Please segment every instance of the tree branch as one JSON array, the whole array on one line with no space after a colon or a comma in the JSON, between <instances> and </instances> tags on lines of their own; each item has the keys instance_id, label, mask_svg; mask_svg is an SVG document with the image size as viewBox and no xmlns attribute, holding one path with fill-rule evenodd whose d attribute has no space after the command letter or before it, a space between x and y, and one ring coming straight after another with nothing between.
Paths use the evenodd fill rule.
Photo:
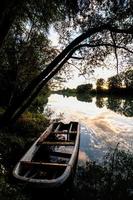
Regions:
<instances>
[{"instance_id":1,"label":"tree branch","mask_svg":"<svg viewBox=\"0 0 133 200\"><path fill-rule=\"evenodd\" d=\"M73 56L70 58L80 60L84 59L84 57L81 57Z\"/></svg>"},{"instance_id":2,"label":"tree branch","mask_svg":"<svg viewBox=\"0 0 133 200\"><path fill-rule=\"evenodd\" d=\"M119 72L118 67L119 64L118 57L116 44L114 36L112 32L110 32L111 36L114 46L114 53L116 58L116 62L117 74L117 76Z\"/></svg>"},{"instance_id":3,"label":"tree branch","mask_svg":"<svg viewBox=\"0 0 133 200\"><path fill-rule=\"evenodd\" d=\"M75 51L81 48L86 47L93 47L91 48L96 47L105 46L106 48L106 46L115 48L124 49L125 51L129 51L128 52L133 54L133 51L125 47L117 45L115 45L108 43L92 44L88 44L86 43L84 44L78 45L75 47Z\"/></svg>"},{"instance_id":4,"label":"tree branch","mask_svg":"<svg viewBox=\"0 0 133 200\"><path fill-rule=\"evenodd\" d=\"M75 65L74 64L67 61L67 63L74 66L84 77L86 79L85 75L83 74L80 68L79 68ZM71 58L73 58L72 56Z\"/></svg>"}]
</instances>

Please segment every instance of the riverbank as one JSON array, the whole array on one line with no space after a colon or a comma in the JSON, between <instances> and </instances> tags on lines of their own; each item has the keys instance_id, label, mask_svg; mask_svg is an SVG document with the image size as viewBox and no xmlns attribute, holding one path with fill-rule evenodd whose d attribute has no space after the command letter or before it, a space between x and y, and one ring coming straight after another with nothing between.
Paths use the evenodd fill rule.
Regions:
<instances>
[{"instance_id":1,"label":"riverbank","mask_svg":"<svg viewBox=\"0 0 133 200\"><path fill-rule=\"evenodd\" d=\"M38 136L45 130L49 123L49 119L45 116L42 114L36 113L26 112L12 125L9 127L1 131L0 136L0 198L1 200L16 199L20 199L22 200L29 199L28 193L23 194L24 185L16 183L13 177L12 176L12 171L14 167L18 161L23 155L26 151L31 145Z\"/></svg>"},{"instance_id":2,"label":"riverbank","mask_svg":"<svg viewBox=\"0 0 133 200\"><path fill-rule=\"evenodd\" d=\"M60 200L64 199L65 200L81 200L82 198L85 200L89 199L94 200L122 200L126 199L128 200L132 200L133 196L133 184L132 180L133 174L133 167L132 169L133 161L133 155L128 152L119 151L117 147L116 149L110 150L106 156L104 161L101 166L95 162L88 162L84 165L78 165L75 176L74 182L70 185L66 187L61 189L49 190L45 189L41 190L37 190L36 188L27 188L26 185L17 182L12 178L11 171L7 171L1 164L0 173L0 200L11 200L13 199L18 200L37 200L35 199L41 200L44 195L50 199L57 198Z\"/></svg>"}]
</instances>

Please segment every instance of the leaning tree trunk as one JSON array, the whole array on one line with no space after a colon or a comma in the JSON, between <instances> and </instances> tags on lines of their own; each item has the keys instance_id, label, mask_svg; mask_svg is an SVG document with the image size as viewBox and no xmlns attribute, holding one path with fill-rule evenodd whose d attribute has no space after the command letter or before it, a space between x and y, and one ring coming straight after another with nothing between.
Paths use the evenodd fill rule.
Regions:
<instances>
[{"instance_id":1,"label":"leaning tree trunk","mask_svg":"<svg viewBox=\"0 0 133 200\"><path fill-rule=\"evenodd\" d=\"M106 26L103 26L99 27L90 29L86 32L82 34L70 43L55 59L40 73L37 77L33 79L22 93L20 96L13 99L11 104L7 109L3 115L0 120L0 128L1 128L9 124L12 120L18 116L17 114L21 108L23 108L30 96L32 96L36 90L36 89L45 79L65 58L79 43L93 34L97 32L102 31L105 27ZM33 97L32 99L34 100ZM24 112L24 109L23 110Z\"/></svg>"},{"instance_id":2,"label":"leaning tree trunk","mask_svg":"<svg viewBox=\"0 0 133 200\"><path fill-rule=\"evenodd\" d=\"M25 101L23 105L19 108L18 109L14 114L10 120L10 123L13 123L28 107L36 97L39 93L41 90L54 75L58 73L58 72L62 67L68 60L72 55L75 50L74 48L73 50L69 52L69 53L59 65L50 73L49 74L44 80L43 78L43 80L39 85L38 84L36 88L31 95L27 100L28 101Z\"/></svg>"},{"instance_id":3,"label":"leaning tree trunk","mask_svg":"<svg viewBox=\"0 0 133 200\"><path fill-rule=\"evenodd\" d=\"M69 58L71 53L73 53L76 49L77 45L87 38L96 33L105 30L109 30L113 32L122 33L132 34L133 30L130 28L126 30L124 30L113 28L108 25L104 25L99 27L89 29L89 30L82 34L74 40L57 56L36 78L34 78L22 93L20 96L13 99L12 103L3 115L0 120L0 128L1 128L7 125L13 121L15 119L23 112L24 112L27 107L34 99L37 95L41 89L45 84L49 80L52 78Z\"/></svg>"}]
</instances>

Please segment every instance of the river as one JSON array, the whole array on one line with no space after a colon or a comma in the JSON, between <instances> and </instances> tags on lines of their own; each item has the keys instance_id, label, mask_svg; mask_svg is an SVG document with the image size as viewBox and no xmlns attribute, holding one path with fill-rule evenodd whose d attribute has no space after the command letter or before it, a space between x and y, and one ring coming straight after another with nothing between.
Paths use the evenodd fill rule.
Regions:
<instances>
[{"instance_id":1,"label":"river","mask_svg":"<svg viewBox=\"0 0 133 200\"><path fill-rule=\"evenodd\" d=\"M133 98L128 98L100 97L90 97L86 98L82 97L65 96L57 94L51 94L48 99L48 102L45 108L44 112L51 112L51 120L59 119L64 122L68 122L72 120L80 122L80 130L81 134L80 139L80 146L79 161L84 162L88 160L94 160L100 162L104 156L110 148L115 148L119 142L119 148L126 150L133 150Z\"/></svg>"}]
</instances>

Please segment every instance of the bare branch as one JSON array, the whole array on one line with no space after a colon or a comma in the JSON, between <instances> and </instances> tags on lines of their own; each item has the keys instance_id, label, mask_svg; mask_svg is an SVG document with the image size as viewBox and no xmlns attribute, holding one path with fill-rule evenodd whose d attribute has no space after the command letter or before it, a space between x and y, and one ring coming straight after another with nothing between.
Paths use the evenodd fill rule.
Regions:
<instances>
[{"instance_id":1,"label":"bare branch","mask_svg":"<svg viewBox=\"0 0 133 200\"><path fill-rule=\"evenodd\" d=\"M81 60L82 59L86 59L83 57L72 56L71 58L74 59Z\"/></svg>"},{"instance_id":2,"label":"bare branch","mask_svg":"<svg viewBox=\"0 0 133 200\"><path fill-rule=\"evenodd\" d=\"M86 80L86 78L84 74L83 74L81 69L74 64L68 61L67 62L67 63L74 66L82 75Z\"/></svg>"},{"instance_id":3,"label":"bare branch","mask_svg":"<svg viewBox=\"0 0 133 200\"><path fill-rule=\"evenodd\" d=\"M117 74L118 76L119 71L118 70L118 66L119 64L117 51L116 42L114 36L112 32L110 32L111 36L114 46L114 53L116 58L116 62Z\"/></svg>"},{"instance_id":4,"label":"bare branch","mask_svg":"<svg viewBox=\"0 0 133 200\"><path fill-rule=\"evenodd\" d=\"M128 52L133 54L133 51L125 47L117 45L115 45L108 43L94 44L89 44L85 43L80 45L79 45L75 47L75 51L81 48L86 47L93 47L91 48L96 47L105 46L106 48L106 46L115 48L124 49L125 51L129 51Z\"/></svg>"}]
</instances>

